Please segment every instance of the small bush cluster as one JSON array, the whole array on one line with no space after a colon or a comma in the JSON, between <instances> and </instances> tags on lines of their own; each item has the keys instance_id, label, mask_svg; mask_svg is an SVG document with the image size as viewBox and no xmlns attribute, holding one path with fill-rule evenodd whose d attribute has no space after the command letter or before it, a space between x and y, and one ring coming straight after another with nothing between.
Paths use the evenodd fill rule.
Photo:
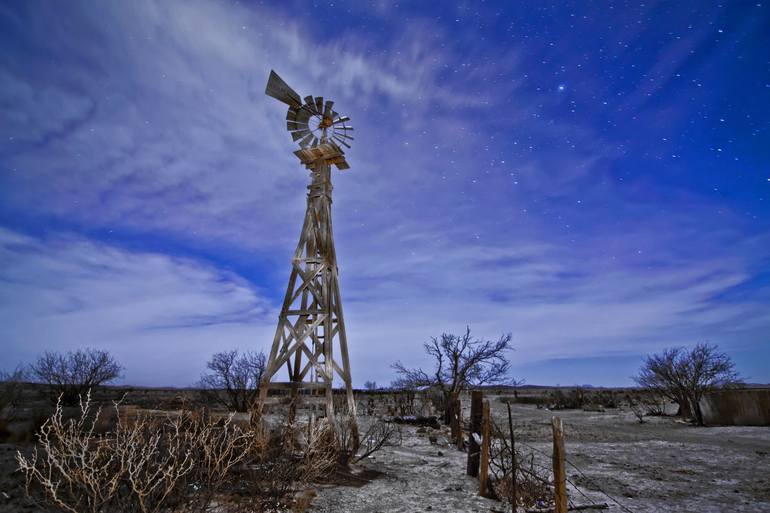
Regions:
<instances>
[{"instance_id":1,"label":"small bush cluster","mask_svg":"<svg viewBox=\"0 0 770 513\"><path fill-rule=\"evenodd\" d=\"M74 513L94 513L106 511L118 513L190 513L208 511L214 506L223 513L282 511L291 505L294 496L304 485L330 473L340 462L342 452L337 432L324 420L305 425L287 425L272 431L262 426L241 426L235 423L232 416L216 419L202 411L185 410L152 416L140 413L130 418L121 414L116 403L112 426L105 428L102 409L94 407L88 395L81 402L78 416L66 419L60 402L38 433L38 444L29 456L17 453L18 467L25 479L28 496L35 502L58 511Z\"/></svg>"}]
</instances>

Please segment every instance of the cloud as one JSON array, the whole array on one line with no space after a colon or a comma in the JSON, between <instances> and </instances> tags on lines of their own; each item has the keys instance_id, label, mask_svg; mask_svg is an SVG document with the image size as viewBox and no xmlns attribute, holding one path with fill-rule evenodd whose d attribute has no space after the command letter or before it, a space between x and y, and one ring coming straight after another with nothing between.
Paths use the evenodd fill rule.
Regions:
<instances>
[{"instance_id":1,"label":"cloud","mask_svg":"<svg viewBox=\"0 0 770 513\"><path fill-rule=\"evenodd\" d=\"M189 260L145 252L130 252L73 236L37 239L3 229L0 233L0 261L4 262L0 276L0 322L3 326L2 347L4 365L31 361L44 350L62 351L84 347L95 347L110 351L126 368L125 382L133 384L189 385L193 382L212 353L230 348L253 349L263 347L277 314L272 304L263 297L261 292L238 276Z\"/></svg>"},{"instance_id":2,"label":"cloud","mask_svg":"<svg viewBox=\"0 0 770 513\"><path fill-rule=\"evenodd\" d=\"M480 337L514 332L517 362L532 362L563 356L627 354L706 339L732 347L756 346L769 326L759 291L768 253L761 234L750 245L746 237L756 232L736 205L677 182L677 173L700 173L699 162L678 165L659 160L671 147L658 141L681 130L681 95L670 94L671 75L700 63L689 55L710 41L707 23L681 41L664 41L636 21L661 9L655 2L636 12L588 8L582 20L565 15L554 19L565 40L544 42L525 25L507 21L502 43L468 17L496 17L498 9L425 14L385 1L366 24L340 23L330 28L302 9L202 1L73 3L64 16L57 4L25 3L0 8L0 106L0 218L17 232L4 232L6 258L15 263L2 272L10 287L0 312L10 323L12 353L25 359L45 345L111 344L129 360L135 346L159 358L131 379L175 384L191 382L214 346L262 347L273 335L277 304L303 214L307 176L291 152L296 148L284 130L285 107L262 94L269 69L274 68L300 93L323 95L351 117L357 132L349 172L335 173L334 223L356 380L363 375L389 382L391 360L421 362L420 343L443 330L461 331L468 322ZM618 62L614 70L636 80L607 77L607 58ZM638 61L633 48L651 46L647 61ZM573 76L562 95L554 86ZM19 233L52 234L41 239ZM661 80L639 82L647 74Z\"/></svg>"}]
</instances>

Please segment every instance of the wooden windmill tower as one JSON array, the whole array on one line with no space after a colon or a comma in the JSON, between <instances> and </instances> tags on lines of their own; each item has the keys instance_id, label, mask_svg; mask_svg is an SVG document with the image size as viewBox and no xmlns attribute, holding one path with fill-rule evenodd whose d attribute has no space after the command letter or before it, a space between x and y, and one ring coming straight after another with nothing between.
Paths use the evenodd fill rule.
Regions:
<instances>
[{"instance_id":1,"label":"wooden windmill tower","mask_svg":"<svg viewBox=\"0 0 770 513\"><path fill-rule=\"evenodd\" d=\"M350 148L352 127L346 124L349 118L334 111L332 101L317 97L308 96L303 99L272 70L266 88L266 94L288 105L287 128L300 147L295 154L310 172L306 212L298 244L294 253L289 281L259 395L258 416L268 401L268 390L273 389L288 389L291 395L290 418L293 418L297 403L319 401L325 404L327 418L336 425L332 387L334 375L338 375L345 385L348 409L355 429L355 406L332 228L331 208L332 200L331 165L341 169L349 168L340 145ZM288 381L274 380L283 366L288 372ZM335 355L335 345L339 350L339 355Z\"/></svg>"}]
</instances>

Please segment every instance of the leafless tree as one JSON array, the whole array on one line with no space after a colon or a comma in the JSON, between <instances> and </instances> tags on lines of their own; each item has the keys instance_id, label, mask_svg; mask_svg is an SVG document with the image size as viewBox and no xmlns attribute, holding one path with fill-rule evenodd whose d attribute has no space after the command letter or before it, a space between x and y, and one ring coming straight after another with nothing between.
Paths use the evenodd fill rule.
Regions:
<instances>
[{"instance_id":1,"label":"leafless tree","mask_svg":"<svg viewBox=\"0 0 770 513\"><path fill-rule=\"evenodd\" d=\"M60 396L62 404L73 405L78 403L80 396L88 392L91 388L114 381L121 376L122 366L106 351L87 348L64 353L46 352L41 356L29 368L30 375L35 381L49 385L52 392L52 399L57 400Z\"/></svg>"},{"instance_id":2,"label":"leafless tree","mask_svg":"<svg viewBox=\"0 0 770 513\"><path fill-rule=\"evenodd\" d=\"M429 373L420 368L414 369L407 368L399 361L393 364L392 367L400 377L393 383L402 388L427 387L437 387L442 396L446 422L451 414L447 406L451 395L472 387L507 383L511 381L508 375L510 364L507 356L512 338L512 334L504 334L497 341L474 339L468 326L464 335L457 335L444 333L439 337L432 337L430 342L424 344L425 352L434 359L434 369Z\"/></svg>"},{"instance_id":3,"label":"leafless tree","mask_svg":"<svg viewBox=\"0 0 770 513\"><path fill-rule=\"evenodd\" d=\"M684 414L688 412L692 414L697 425L705 425L700 407L700 400L706 392L740 384L741 380L730 357L726 354L719 351L717 346L704 343L700 343L689 349L682 347L669 348L660 353L648 356L645 361L638 375L633 378L637 384L651 391L661 394L680 405L680 412Z\"/></svg>"},{"instance_id":4,"label":"leafless tree","mask_svg":"<svg viewBox=\"0 0 770 513\"><path fill-rule=\"evenodd\" d=\"M374 381L366 381L364 384L364 389L368 391L372 391L377 390L377 383Z\"/></svg>"},{"instance_id":5,"label":"leafless tree","mask_svg":"<svg viewBox=\"0 0 770 513\"><path fill-rule=\"evenodd\" d=\"M207 396L227 407L231 411L245 412L249 410L257 396L259 384L266 369L266 357L264 353L247 351L241 354L236 350L215 353L206 365L210 372L201 376L200 383Z\"/></svg>"}]
</instances>

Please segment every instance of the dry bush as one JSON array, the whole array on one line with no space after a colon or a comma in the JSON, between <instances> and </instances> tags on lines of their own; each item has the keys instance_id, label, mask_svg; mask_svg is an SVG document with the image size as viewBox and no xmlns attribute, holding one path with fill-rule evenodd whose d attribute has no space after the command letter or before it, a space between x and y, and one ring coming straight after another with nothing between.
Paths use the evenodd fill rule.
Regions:
<instances>
[{"instance_id":1,"label":"dry bush","mask_svg":"<svg viewBox=\"0 0 770 513\"><path fill-rule=\"evenodd\" d=\"M393 391L392 395L393 405L388 408L388 413L391 415L398 415L402 416L415 414L415 403L417 392L415 388L401 385L395 382L391 386Z\"/></svg>"},{"instance_id":2,"label":"dry bush","mask_svg":"<svg viewBox=\"0 0 770 513\"><path fill-rule=\"evenodd\" d=\"M665 414L665 401L662 397L652 393L644 392L626 393L626 401L631 411L637 419L640 424L645 422L644 419L645 416L661 416Z\"/></svg>"},{"instance_id":3,"label":"dry bush","mask_svg":"<svg viewBox=\"0 0 770 513\"><path fill-rule=\"evenodd\" d=\"M388 446L400 446L402 443L402 434L401 427L394 423L386 422L382 419L378 419L370 425L361 438L361 444L357 454L351 458L353 462L357 462Z\"/></svg>"},{"instance_id":4,"label":"dry bush","mask_svg":"<svg viewBox=\"0 0 770 513\"><path fill-rule=\"evenodd\" d=\"M527 509L551 501L552 491L550 481L551 477L549 469L538 464L535 459L534 454L526 454L516 449L516 504ZM491 422L491 435L489 469L491 490L496 498L511 504L513 495L513 464L509 430L502 430L496 423Z\"/></svg>"},{"instance_id":5,"label":"dry bush","mask_svg":"<svg viewBox=\"0 0 770 513\"><path fill-rule=\"evenodd\" d=\"M339 432L325 420L311 422L304 426L288 424L270 432L263 424L246 427L237 426L230 416L215 421L206 414L185 410L152 416L134 411L132 415L117 415L112 426L103 430L104 414L100 408L94 408L87 394L74 418L66 419L60 402L37 434L39 444L28 457L17 452L18 467L26 482L27 494L38 504L51 510L73 513L194 513L215 510L220 513L247 513L285 511L294 506L299 492L310 483L329 478L349 455L343 449ZM393 433L372 429L369 450L374 450L393 440ZM352 447L352 430L348 428L347 446Z\"/></svg>"},{"instance_id":6,"label":"dry bush","mask_svg":"<svg viewBox=\"0 0 770 513\"><path fill-rule=\"evenodd\" d=\"M10 434L7 426L14 418L20 402L23 387L24 373L23 369L20 367L10 373L0 371L0 440L7 438Z\"/></svg>"},{"instance_id":7,"label":"dry bush","mask_svg":"<svg viewBox=\"0 0 770 513\"><path fill-rule=\"evenodd\" d=\"M556 389L549 394L550 404L549 409L553 410L572 409L582 409L586 403L586 395L585 390L581 387L575 387L566 392L560 388Z\"/></svg>"},{"instance_id":8,"label":"dry bush","mask_svg":"<svg viewBox=\"0 0 770 513\"><path fill-rule=\"evenodd\" d=\"M163 417L138 416L131 423L118 418L114 431L103 434L95 433L101 409L94 409L88 394L80 405L80 416L65 421L59 402L54 413L38 432L39 445L29 457L17 452L17 465L25 478L28 495L38 503L56 510L74 513L94 513L106 511L123 513L186 512L207 511L218 491L225 486L233 468L244 460L253 441L253 434L234 425L229 418L216 422L190 411Z\"/></svg>"},{"instance_id":9,"label":"dry bush","mask_svg":"<svg viewBox=\"0 0 770 513\"><path fill-rule=\"evenodd\" d=\"M297 492L310 483L317 481L332 472L338 465L340 451L336 431L324 419L302 427L292 424L272 432L261 426L257 430L248 465L240 473L231 491L232 499L225 511L244 512L262 512L285 511L292 507Z\"/></svg>"}]
</instances>

